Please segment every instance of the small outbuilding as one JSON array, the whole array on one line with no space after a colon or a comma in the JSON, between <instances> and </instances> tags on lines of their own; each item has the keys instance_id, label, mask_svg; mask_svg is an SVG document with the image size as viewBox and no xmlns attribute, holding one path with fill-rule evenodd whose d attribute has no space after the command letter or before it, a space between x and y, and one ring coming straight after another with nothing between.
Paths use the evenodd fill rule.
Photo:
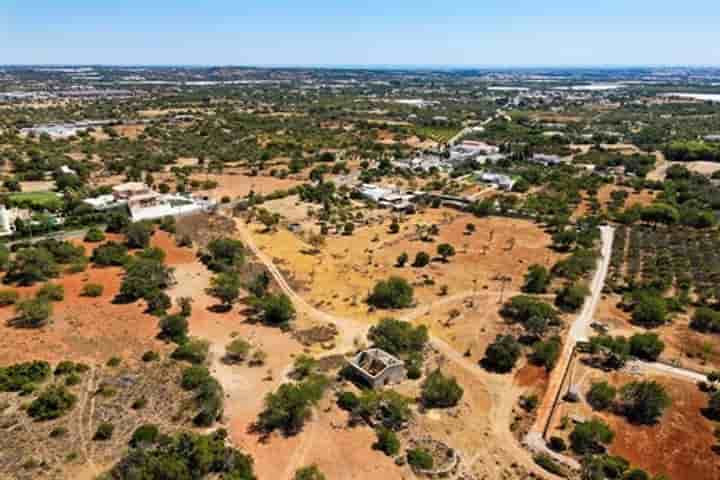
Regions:
<instances>
[{"instance_id":1,"label":"small outbuilding","mask_svg":"<svg viewBox=\"0 0 720 480\"><path fill-rule=\"evenodd\" d=\"M373 388L379 388L388 385L402 382L406 377L406 371L404 362L390 354L380 349L372 348L359 353L354 357L347 361L355 374Z\"/></svg>"}]
</instances>

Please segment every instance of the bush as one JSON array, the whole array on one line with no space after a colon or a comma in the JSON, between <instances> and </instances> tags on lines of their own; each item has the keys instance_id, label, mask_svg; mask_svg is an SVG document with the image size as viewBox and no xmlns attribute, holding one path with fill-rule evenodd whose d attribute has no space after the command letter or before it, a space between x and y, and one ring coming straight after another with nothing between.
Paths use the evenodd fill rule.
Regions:
<instances>
[{"instance_id":1,"label":"bush","mask_svg":"<svg viewBox=\"0 0 720 480\"><path fill-rule=\"evenodd\" d=\"M56 277L59 273L59 268L56 260L53 254L45 248L41 247L28 247L18 251L9 265L5 280L9 282L16 282L22 286L30 286L37 282L46 281L51 278Z\"/></svg>"},{"instance_id":2,"label":"bush","mask_svg":"<svg viewBox=\"0 0 720 480\"><path fill-rule=\"evenodd\" d=\"M19 293L14 290L2 290L0 293L0 307L5 306L13 305L18 301L19 297Z\"/></svg>"},{"instance_id":3,"label":"bush","mask_svg":"<svg viewBox=\"0 0 720 480\"><path fill-rule=\"evenodd\" d=\"M547 371L551 371L554 367L561 353L562 345L560 337L556 336L546 341L542 341L536 342L533 346L533 351L530 358L533 364L544 367Z\"/></svg>"},{"instance_id":4,"label":"bush","mask_svg":"<svg viewBox=\"0 0 720 480\"><path fill-rule=\"evenodd\" d=\"M133 433L129 443L133 447L141 447L155 444L161 434L157 426L153 424L144 424L137 428Z\"/></svg>"},{"instance_id":5,"label":"bush","mask_svg":"<svg viewBox=\"0 0 720 480\"><path fill-rule=\"evenodd\" d=\"M26 300L21 302L16 305L16 317L12 323L17 326L25 328L39 328L47 325L49 318L52 313L52 305L47 299L41 298Z\"/></svg>"},{"instance_id":6,"label":"bush","mask_svg":"<svg viewBox=\"0 0 720 480\"><path fill-rule=\"evenodd\" d=\"M245 250L242 242L233 239L225 238L211 240L207 246L206 251L201 258L203 262L210 270L217 272L233 270L242 266L245 260Z\"/></svg>"},{"instance_id":7,"label":"bush","mask_svg":"<svg viewBox=\"0 0 720 480\"><path fill-rule=\"evenodd\" d=\"M51 371L50 366L46 361L32 361L12 365L5 367L0 367L0 392L17 392L22 390L25 385L41 383L49 377Z\"/></svg>"},{"instance_id":8,"label":"bush","mask_svg":"<svg viewBox=\"0 0 720 480\"><path fill-rule=\"evenodd\" d=\"M368 338L373 343L374 347L381 349L393 355L401 356L415 352L421 354L429 338L427 328L423 325L415 327L410 323L390 318L385 318L369 329Z\"/></svg>"},{"instance_id":9,"label":"bush","mask_svg":"<svg viewBox=\"0 0 720 480\"><path fill-rule=\"evenodd\" d=\"M74 373L72 373L66 377L65 384L65 385L69 387L77 385L81 383L82 379L78 374Z\"/></svg>"},{"instance_id":10,"label":"bush","mask_svg":"<svg viewBox=\"0 0 720 480\"><path fill-rule=\"evenodd\" d=\"M557 294L555 302L556 306L564 311L573 312L577 311L583 306L585 299L590 293L589 289L585 285L577 284L565 285Z\"/></svg>"},{"instance_id":11,"label":"bush","mask_svg":"<svg viewBox=\"0 0 720 480\"><path fill-rule=\"evenodd\" d=\"M412 266L416 268L421 268L427 266L430 262L431 259L429 254L427 254L427 253L422 251L417 253Z\"/></svg>"},{"instance_id":12,"label":"bush","mask_svg":"<svg viewBox=\"0 0 720 480\"><path fill-rule=\"evenodd\" d=\"M166 312L172 305L170 297L165 292L158 290L154 290L147 293L144 298L147 306L147 311L156 316L164 315Z\"/></svg>"},{"instance_id":13,"label":"bush","mask_svg":"<svg viewBox=\"0 0 720 480\"><path fill-rule=\"evenodd\" d=\"M232 271L220 272L211 278L211 286L206 291L206 293L218 299L224 307L229 307L239 299L241 285L240 278L236 272Z\"/></svg>"},{"instance_id":14,"label":"bush","mask_svg":"<svg viewBox=\"0 0 720 480\"><path fill-rule=\"evenodd\" d=\"M321 398L328 384L327 379L321 376L314 376L300 383L294 384L282 384L276 392L267 395L265 399L265 407L259 416L257 425L261 430L269 433L277 429L281 430L287 435L299 434L310 415L310 410Z\"/></svg>"},{"instance_id":15,"label":"bush","mask_svg":"<svg viewBox=\"0 0 720 480\"><path fill-rule=\"evenodd\" d=\"M447 262L450 257L455 256L456 252L455 248L450 244L445 243L438 245L437 250L438 255L440 255L443 261L443 262Z\"/></svg>"},{"instance_id":16,"label":"bush","mask_svg":"<svg viewBox=\"0 0 720 480\"><path fill-rule=\"evenodd\" d=\"M102 422L98 427L93 437L93 440L100 441L106 441L111 439L113 435L114 431L114 425L107 422Z\"/></svg>"},{"instance_id":17,"label":"bush","mask_svg":"<svg viewBox=\"0 0 720 480\"><path fill-rule=\"evenodd\" d=\"M160 320L160 338L180 344L185 342L187 338L188 328L188 321L186 317L181 315L167 315Z\"/></svg>"},{"instance_id":18,"label":"bush","mask_svg":"<svg viewBox=\"0 0 720 480\"><path fill-rule=\"evenodd\" d=\"M400 442L395 433L391 429L381 428L376 429L377 441L372 445L373 449L381 451L388 456L394 456L400 451Z\"/></svg>"},{"instance_id":19,"label":"bush","mask_svg":"<svg viewBox=\"0 0 720 480\"><path fill-rule=\"evenodd\" d=\"M434 466L434 460L431 454L426 450L422 448L415 448L407 451L407 461L409 465L416 469L423 470L431 470Z\"/></svg>"},{"instance_id":20,"label":"bush","mask_svg":"<svg viewBox=\"0 0 720 480\"><path fill-rule=\"evenodd\" d=\"M44 299L48 301L62 301L64 298L64 287L61 285L49 283L44 284L36 293L37 298Z\"/></svg>"},{"instance_id":21,"label":"bush","mask_svg":"<svg viewBox=\"0 0 720 480\"><path fill-rule=\"evenodd\" d=\"M608 425L600 419L593 419L586 422L578 423L574 429L570 436L571 447L574 452L581 455L592 453L598 453L603 450L603 446L613 442L614 434Z\"/></svg>"},{"instance_id":22,"label":"bush","mask_svg":"<svg viewBox=\"0 0 720 480\"><path fill-rule=\"evenodd\" d=\"M81 291L81 296L90 297L101 297L104 291L104 286L99 284L93 283L89 283L84 285Z\"/></svg>"},{"instance_id":23,"label":"bush","mask_svg":"<svg viewBox=\"0 0 720 480\"><path fill-rule=\"evenodd\" d=\"M315 464L310 466L304 467L296 471L294 478L294 480L326 480L325 476L319 469Z\"/></svg>"},{"instance_id":24,"label":"bush","mask_svg":"<svg viewBox=\"0 0 720 480\"><path fill-rule=\"evenodd\" d=\"M114 368L120 366L122 362L121 358L116 356L112 356L106 363L107 366L110 367Z\"/></svg>"},{"instance_id":25,"label":"bush","mask_svg":"<svg viewBox=\"0 0 720 480\"><path fill-rule=\"evenodd\" d=\"M143 258L134 258L126 263L125 268L126 272L121 285L119 296L123 300L132 301L147 297L166 288L170 285L172 270L160 262L151 259Z\"/></svg>"},{"instance_id":26,"label":"bush","mask_svg":"<svg viewBox=\"0 0 720 480\"><path fill-rule=\"evenodd\" d=\"M545 293L550 282L550 274L546 268L541 265L535 264L530 266L525 276L524 283L522 289L523 292L533 294L540 294Z\"/></svg>"},{"instance_id":27,"label":"bush","mask_svg":"<svg viewBox=\"0 0 720 480\"><path fill-rule=\"evenodd\" d=\"M50 438L57 438L66 436L68 432L67 428L63 427L55 427L49 434Z\"/></svg>"},{"instance_id":28,"label":"bush","mask_svg":"<svg viewBox=\"0 0 720 480\"><path fill-rule=\"evenodd\" d=\"M288 296L284 294L271 295L256 300L256 304L259 308L261 312L261 318L264 324L274 326L286 327L294 318L296 314L294 306Z\"/></svg>"},{"instance_id":29,"label":"bush","mask_svg":"<svg viewBox=\"0 0 720 480\"><path fill-rule=\"evenodd\" d=\"M222 428L206 435L185 432L179 433L172 437L163 437L162 441L148 448L132 448L110 471L107 477L114 480L149 479L181 479L222 478L228 480L256 480L253 470L252 458L227 445L227 432Z\"/></svg>"},{"instance_id":30,"label":"bush","mask_svg":"<svg viewBox=\"0 0 720 480\"><path fill-rule=\"evenodd\" d=\"M456 406L462 397L464 392L463 388L460 386L454 377L445 377L439 369L431 373L422 384L421 401L426 408L447 408Z\"/></svg>"},{"instance_id":31,"label":"bush","mask_svg":"<svg viewBox=\"0 0 720 480\"><path fill-rule=\"evenodd\" d=\"M151 222L143 221L132 223L126 227L125 232L127 246L132 249L143 249L149 246L151 237L153 233L154 227Z\"/></svg>"},{"instance_id":32,"label":"bush","mask_svg":"<svg viewBox=\"0 0 720 480\"><path fill-rule=\"evenodd\" d=\"M538 454L533 457L534 462L539 466L545 470L553 474L566 479L568 475L564 468L553 459L550 455L546 454Z\"/></svg>"},{"instance_id":33,"label":"bush","mask_svg":"<svg viewBox=\"0 0 720 480\"><path fill-rule=\"evenodd\" d=\"M92 243L101 242L105 240L105 234L100 230L96 228L92 228L87 231L83 241Z\"/></svg>"},{"instance_id":34,"label":"bush","mask_svg":"<svg viewBox=\"0 0 720 480\"><path fill-rule=\"evenodd\" d=\"M649 425L656 423L662 415L664 411L671 403L670 399L663 386L654 381L641 381L630 383L624 386L620 391L623 402L624 413L631 422Z\"/></svg>"},{"instance_id":35,"label":"bush","mask_svg":"<svg viewBox=\"0 0 720 480\"><path fill-rule=\"evenodd\" d=\"M209 371L206 367L198 365L193 365L182 370L181 381L181 385L184 390L194 390L207 381L210 377Z\"/></svg>"},{"instance_id":36,"label":"bush","mask_svg":"<svg viewBox=\"0 0 720 480\"><path fill-rule=\"evenodd\" d=\"M241 338L237 338L226 346L224 360L229 363L241 363L246 360L251 350L251 344Z\"/></svg>"},{"instance_id":37,"label":"bush","mask_svg":"<svg viewBox=\"0 0 720 480\"><path fill-rule=\"evenodd\" d=\"M632 316L633 323L648 328L654 328L663 325L667 320L667 308L665 300L661 297L649 294L644 294L640 299L633 309Z\"/></svg>"},{"instance_id":38,"label":"bush","mask_svg":"<svg viewBox=\"0 0 720 480\"><path fill-rule=\"evenodd\" d=\"M487 347L484 358L481 362L484 368L490 371L498 373L509 373L514 367L521 354L521 348L519 343L512 336L506 335L504 336L498 336L494 342Z\"/></svg>"},{"instance_id":39,"label":"bush","mask_svg":"<svg viewBox=\"0 0 720 480\"><path fill-rule=\"evenodd\" d=\"M720 333L720 313L706 307L700 307L695 312L690 323L691 328L704 333L710 332L713 333Z\"/></svg>"},{"instance_id":40,"label":"bush","mask_svg":"<svg viewBox=\"0 0 720 480\"><path fill-rule=\"evenodd\" d=\"M52 385L48 387L34 400L30 404L27 411L30 416L37 420L52 420L62 416L74 407L77 401L77 397L71 393L63 386Z\"/></svg>"},{"instance_id":41,"label":"bush","mask_svg":"<svg viewBox=\"0 0 720 480\"><path fill-rule=\"evenodd\" d=\"M380 281L375 285L373 291L367 299L368 304L381 309L397 309L410 307L412 305L414 292L413 288L405 279L398 277L390 277L388 280Z\"/></svg>"},{"instance_id":42,"label":"bush","mask_svg":"<svg viewBox=\"0 0 720 480\"><path fill-rule=\"evenodd\" d=\"M399 255L396 261L396 265L401 268L405 266L409 258L407 253L403 252L403 253Z\"/></svg>"},{"instance_id":43,"label":"bush","mask_svg":"<svg viewBox=\"0 0 720 480\"><path fill-rule=\"evenodd\" d=\"M171 353L171 358L176 360L185 361L197 365L204 363L206 361L209 351L209 341L198 339L191 339L180 345Z\"/></svg>"},{"instance_id":44,"label":"bush","mask_svg":"<svg viewBox=\"0 0 720 480\"><path fill-rule=\"evenodd\" d=\"M656 361L665 348L665 344L660 339L658 335L654 333L647 333L645 334L636 334L631 337L630 342L630 354L641 359L648 361Z\"/></svg>"},{"instance_id":45,"label":"bush","mask_svg":"<svg viewBox=\"0 0 720 480\"><path fill-rule=\"evenodd\" d=\"M552 436L549 441L549 448L556 452L563 452L567 450L567 445L563 438L555 436Z\"/></svg>"},{"instance_id":46,"label":"bush","mask_svg":"<svg viewBox=\"0 0 720 480\"><path fill-rule=\"evenodd\" d=\"M352 392L346 391L342 391L337 396L337 401L338 407L346 411L351 412L355 410L359 406L360 402L358 397Z\"/></svg>"},{"instance_id":47,"label":"bush","mask_svg":"<svg viewBox=\"0 0 720 480\"><path fill-rule=\"evenodd\" d=\"M147 401L146 397L142 396L138 398L131 404L131 408L134 410L140 410L146 407L147 405Z\"/></svg>"},{"instance_id":48,"label":"bush","mask_svg":"<svg viewBox=\"0 0 720 480\"><path fill-rule=\"evenodd\" d=\"M611 407L615 399L617 392L616 388L605 381L593 383L587 395L587 402L596 410L606 410Z\"/></svg>"},{"instance_id":49,"label":"bush","mask_svg":"<svg viewBox=\"0 0 720 480\"><path fill-rule=\"evenodd\" d=\"M111 241L99 246L94 249L90 259L96 266L106 267L107 266L123 266L128 260L128 251L127 246Z\"/></svg>"}]
</instances>

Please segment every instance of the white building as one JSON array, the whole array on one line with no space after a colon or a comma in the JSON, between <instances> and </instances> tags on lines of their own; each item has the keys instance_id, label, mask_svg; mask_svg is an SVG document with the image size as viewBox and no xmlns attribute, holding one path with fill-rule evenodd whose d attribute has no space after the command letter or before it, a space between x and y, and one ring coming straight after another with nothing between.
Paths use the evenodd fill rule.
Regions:
<instances>
[{"instance_id":1,"label":"white building","mask_svg":"<svg viewBox=\"0 0 720 480\"><path fill-rule=\"evenodd\" d=\"M562 160L560 156L556 155L540 154L536 153L531 157L530 161L536 163L542 164L546 166L555 165L562 163Z\"/></svg>"},{"instance_id":2,"label":"white building","mask_svg":"<svg viewBox=\"0 0 720 480\"><path fill-rule=\"evenodd\" d=\"M508 175L488 172L481 175L481 180L495 185L499 188L506 191L511 191L517 181Z\"/></svg>"},{"instance_id":3,"label":"white building","mask_svg":"<svg viewBox=\"0 0 720 480\"><path fill-rule=\"evenodd\" d=\"M357 189L361 196L378 204L383 207L390 208L396 211L406 211L413 208L414 194L405 193L393 188L388 188L370 184L363 184Z\"/></svg>"}]
</instances>

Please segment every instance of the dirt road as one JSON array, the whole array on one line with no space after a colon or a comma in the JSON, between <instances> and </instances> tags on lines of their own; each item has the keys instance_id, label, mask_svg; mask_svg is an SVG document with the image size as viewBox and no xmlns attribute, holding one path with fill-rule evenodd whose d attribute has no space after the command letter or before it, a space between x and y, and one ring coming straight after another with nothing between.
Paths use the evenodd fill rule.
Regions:
<instances>
[{"instance_id":1,"label":"dirt road","mask_svg":"<svg viewBox=\"0 0 720 480\"><path fill-rule=\"evenodd\" d=\"M491 414L493 432L502 443L505 449L515 462L539 478L554 479L560 478L547 472L535 464L530 453L521 447L509 430L512 416L512 410L515 400L512 382L505 377L497 375L494 376L483 371L473 362L469 360L441 339L431 336L430 341L431 346L441 353L449 360L465 370L485 385L491 384L489 390L492 394L493 410ZM241 220L236 220L239 235L246 246L266 268L276 281L283 292L291 298L299 313L307 315L317 320L336 325L340 333L336 346L331 353L343 353L353 348L355 339L366 337L369 327L355 320L328 314L313 307L293 290L272 260L259 249L253 239L252 234ZM408 317L424 312L422 305ZM467 296L466 292L456 295L458 299Z\"/></svg>"}]
</instances>

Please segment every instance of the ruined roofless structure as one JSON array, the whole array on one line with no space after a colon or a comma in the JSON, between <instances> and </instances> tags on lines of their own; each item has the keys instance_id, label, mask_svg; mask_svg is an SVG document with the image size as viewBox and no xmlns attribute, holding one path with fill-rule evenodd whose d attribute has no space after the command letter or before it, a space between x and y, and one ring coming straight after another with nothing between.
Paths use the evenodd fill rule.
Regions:
<instances>
[{"instance_id":1,"label":"ruined roofless structure","mask_svg":"<svg viewBox=\"0 0 720 480\"><path fill-rule=\"evenodd\" d=\"M378 388L387 385L402 382L406 377L406 371L403 361L380 349L374 348L359 353L348 362L358 376L360 377L373 388Z\"/></svg>"}]
</instances>

